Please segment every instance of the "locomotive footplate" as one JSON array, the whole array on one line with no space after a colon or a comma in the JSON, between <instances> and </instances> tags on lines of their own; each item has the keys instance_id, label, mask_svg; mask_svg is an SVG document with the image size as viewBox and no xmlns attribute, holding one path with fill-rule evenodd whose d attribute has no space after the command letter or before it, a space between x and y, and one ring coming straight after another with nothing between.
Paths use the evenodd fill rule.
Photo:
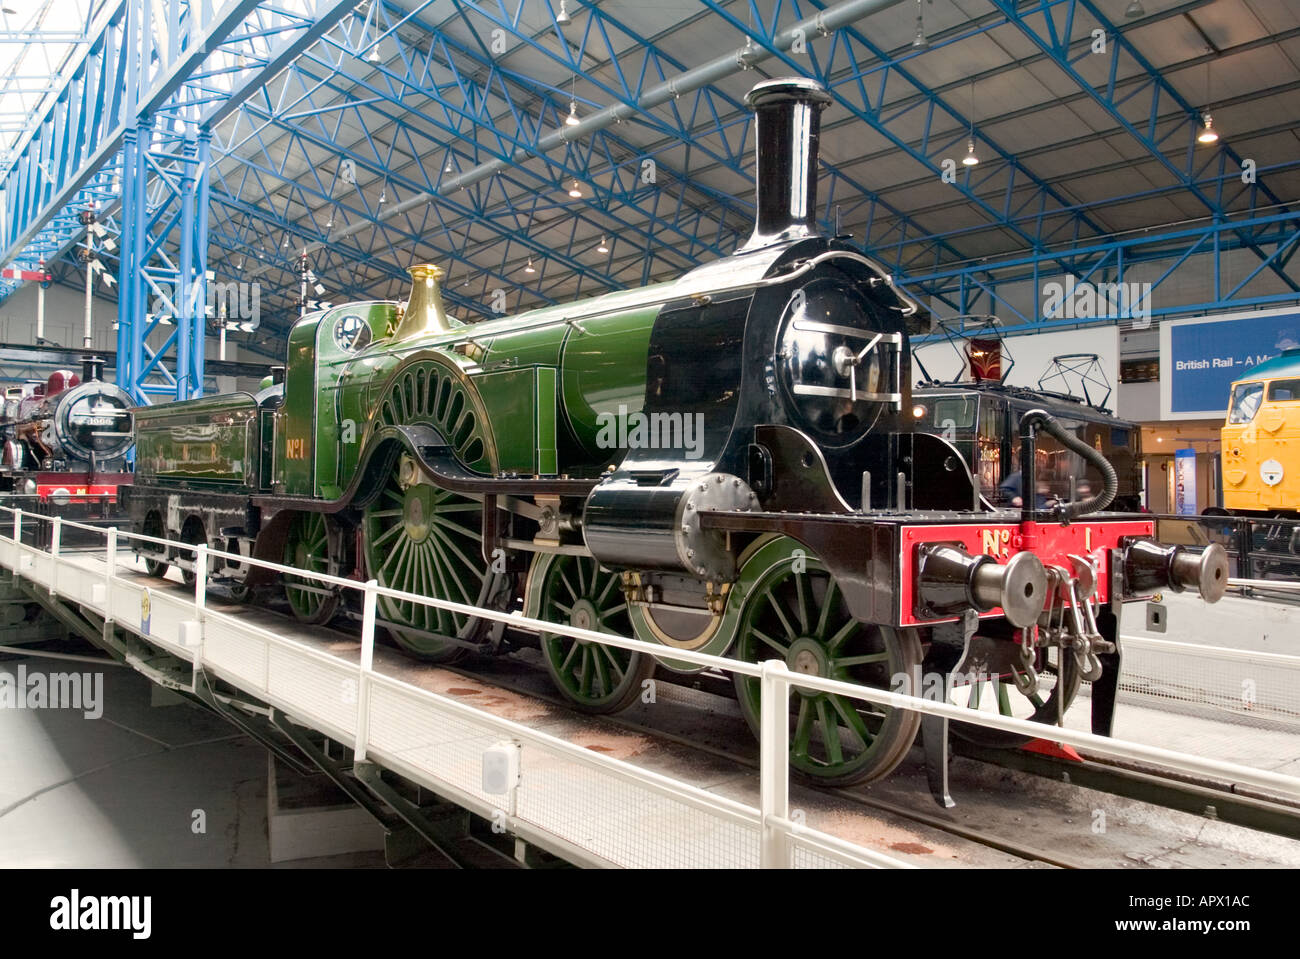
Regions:
<instances>
[{"instance_id":1,"label":"locomotive footplate","mask_svg":"<svg viewBox=\"0 0 1300 959\"><path fill-rule=\"evenodd\" d=\"M967 674L1013 682L1027 697L1039 693L1041 671L1053 671L1062 694L1050 696L1032 718L1058 724L1080 679L1092 683L1092 731L1110 735L1120 667L1118 616L1123 602L1143 599L1162 589L1191 589L1215 602L1227 583L1227 559L1221 548L1211 547L1199 554L1153 542L1154 521L1125 514L1093 514L1069 524L1023 520L1016 514L907 513L890 515L703 511L700 516L701 527L733 534L780 533L804 543L837 580L853 616L866 623L923 629L930 638L925 674L943 677L942 689L912 689L914 695L946 697ZM930 788L940 806L951 806L947 777L949 721L926 715L921 723ZM960 722L953 733L974 740L1011 735Z\"/></svg>"},{"instance_id":2,"label":"locomotive footplate","mask_svg":"<svg viewBox=\"0 0 1300 959\"><path fill-rule=\"evenodd\" d=\"M1097 605L1144 598L1164 588L1196 587L1189 568L1179 573L1171 549L1160 552L1169 559L1156 575L1146 573L1157 567L1145 557L1153 548L1154 521L1120 514L1097 514L1069 524L1021 521L1016 513L970 515L950 512L916 512L901 514L851 514L704 511L699 516L703 528L736 533L780 533L804 542L836 578L856 619L899 628L959 620L962 607L975 606L981 619L1008 616L1019 626L1029 626L1051 598L1042 589L1041 603L1025 603L1025 596L998 595L998 589L1040 590L1031 568L1035 561L1069 581L1088 580ZM931 576L929 570L944 552L957 561L964 555L969 580L965 602L951 602L952 576ZM1203 562L1215 583L1219 556L1209 556ZM1066 609L1077 604L1067 599Z\"/></svg>"}]
</instances>

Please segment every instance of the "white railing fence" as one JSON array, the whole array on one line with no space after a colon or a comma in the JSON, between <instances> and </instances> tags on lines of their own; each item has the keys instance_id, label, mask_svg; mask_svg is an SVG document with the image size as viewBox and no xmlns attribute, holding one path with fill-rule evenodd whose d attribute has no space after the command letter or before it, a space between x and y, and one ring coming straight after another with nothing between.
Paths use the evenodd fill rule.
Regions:
<instances>
[{"instance_id":1,"label":"white railing fence","mask_svg":"<svg viewBox=\"0 0 1300 959\"><path fill-rule=\"evenodd\" d=\"M672 659L760 679L761 694L759 807L753 807L542 732L374 670L377 599L381 596L660 657L666 652L657 644L419 595L268 561L114 528L96 527L0 506L0 515L12 514L11 536L0 534L0 563L192 662L195 674L206 669L354 748L356 759L378 762L491 819L504 813L509 830L585 862L635 865L830 866L900 867L906 863L807 826L789 807L789 696L795 686L1079 747L1097 755L1142 762L1300 799L1300 778L1181 752L967 708L943 701L790 672L778 659L758 664L673 648ZM211 561L262 568L343 591L360 591L362 620L356 663L207 607L208 571ZM192 599L181 601L172 590L151 592L138 576L122 576L117 557L125 542L161 547L175 557L192 554L195 579ZM592 815L623 821L630 815L655 817L658 802L692 823L697 835L627 841L597 828ZM483 750L502 741L521 744L524 776L503 794L485 794L481 780ZM85 565L60 548L64 528L74 528L103 536L104 576L87 578ZM554 796L526 789L526 783L554 780L559 770L571 781L594 779L587 812L570 799L558 809ZM22 542L24 522L52 523L48 552Z\"/></svg>"}]
</instances>

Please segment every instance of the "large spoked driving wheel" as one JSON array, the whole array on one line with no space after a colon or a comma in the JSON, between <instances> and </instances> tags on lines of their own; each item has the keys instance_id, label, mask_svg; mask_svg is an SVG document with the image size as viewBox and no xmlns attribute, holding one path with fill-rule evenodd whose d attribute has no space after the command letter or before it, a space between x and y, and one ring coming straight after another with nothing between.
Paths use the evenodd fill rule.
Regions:
<instances>
[{"instance_id":1,"label":"large spoked driving wheel","mask_svg":"<svg viewBox=\"0 0 1300 959\"><path fill-rule=\"evenodd\" d=\"M481 554L481 505L476 501L416 480L414 464L404 455L380 494L363 515L363 547L369 571L380 585L418 595L442 599L473 606L477 603L488 571ZM482 621L465 614L380 595L376 609L393 637L406 651L430 661L449 662L460 657L466 649L450 639L472 640Z\"/></svg>"},{"instance_id":2,"label":"large spoked driving wheel","mask_svg":"<svg viewBox=\"0 0 1300 959\"><path fill-rule=\"evenodd\" d=\"M599 632L628 636L632 635L627 602L621 587L621 576L601 568L594 557L539 555L530 576L528 614L537 618ZM631 705L654 670L654 659L639 653L554 633L540 635L541 653L553 681L563 695L581 710L592 713L612 713Z\"/></svg>"},{"instance_id":3,"label":"large spoked driving wheel","mask_svg":"<svg viewBox=\"0 0 1300 959\"><path fill-rule=\"evenodd\" d=\"M742 567L739 584L744 602L735 649L736 658L755 663L774 658L782 659L791 671L887 689L898 675L911 675L921 662L921 647L915 632L865 624L854 619L834 578L795 541L782 536L761 549ZM920 721L919 713L884 707L860 700L795 688L791 696L790 764L799 774L825 785L843 785L876 779L886 775L900 762L915 739ZM757 736L761 709L760 680L736 675L736 686L742 711Z\"/></svg>"},{"instance_id":4,"label":"large spoked driving wheel","mask_svg":"<svg viewBox=\"0 0 1300 959\"><path fill-rule=\"evenodd\" d=\"M339 533L334 523L321 513L303 512L296 515L290 524L286 535L283 564L307 571L326 574L331 573L331 560L338 555ZM339 595L336 589L318 580L285 574L283 580L287 600L296 618L305 623L316 625L327 623L334 617L339 605Z\"/></svg>"},{"instance_id":5,"label":"large spoked driving wheel","mask_svg":"<svg viewBox=\"0 0 1300 959\"><path fill-rule=\"evenodd\" d=\"M951 697L956 704L1005 716L1026 719L1047 724L1056 724L1060 715L1069 709L1081 685L1081 676L1074 655L1067 651L1062 665L1056 647L1045 647L1038 651L1038 671L1043 677L1056 676L1049 689L1043 688L1049 680L1043 679L1028 692L1022 691L1011 676L982 678L978 681L954 688ZM950 728L954 736L975 744L992 748L1016 748L1030 742L1028 737L971 723L954 722Z\"/></svg>"},{"instance_id":6,"label":"large spoked driving wheel","mask_svg":"<svg viewBox=\"0 0 1300 959\"><path fill-rule=\"evenodd\" d=\"M382 585L412 593L472 605L478 603L489 570L482 556L481 506L478 501L431 486L409 454L403 453L376 499L363 511L362 546L368 571ZM494 473L497 461L486 410L465 373L440 354L417 354L393 373L376 408L372 429L423 423L437 431L460 463L478 472ZM407 651L430 661L449 662L464 654L466 648L448 639L474 640L487 622L462 614L380 596L377 608L391 635ZM512 600L513 588L495 590L491 603L499 609Z\"/></svg>"}]
</instances>

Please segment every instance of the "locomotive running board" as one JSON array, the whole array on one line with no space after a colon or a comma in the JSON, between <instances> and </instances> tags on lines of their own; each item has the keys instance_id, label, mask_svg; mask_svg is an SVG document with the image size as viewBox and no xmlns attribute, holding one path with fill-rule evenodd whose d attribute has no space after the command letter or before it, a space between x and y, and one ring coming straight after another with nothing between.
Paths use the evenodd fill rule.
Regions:
<instances>
[{"instance_id":1,"label":"locomotive running board","mask_svg":"<svg viewBox=\"0 0 1300 959\"><path fill-rule=\"evenodd\" d=\"M382 487L378 480L391 469L395 459L403 449L411 454L424 474L438 486L451 492L473 495L535 496L539 495L586 496L598 482L598 478L495 476L470 470L458 463L451 448L437 431L428 426L387 426L377 430L360 459L351 483L341 496L333 500L322 500L304 496L256 495L250 499L255 506L298 510L334 514L351 507L363 507Z\"/></svg>"}]
</instances>

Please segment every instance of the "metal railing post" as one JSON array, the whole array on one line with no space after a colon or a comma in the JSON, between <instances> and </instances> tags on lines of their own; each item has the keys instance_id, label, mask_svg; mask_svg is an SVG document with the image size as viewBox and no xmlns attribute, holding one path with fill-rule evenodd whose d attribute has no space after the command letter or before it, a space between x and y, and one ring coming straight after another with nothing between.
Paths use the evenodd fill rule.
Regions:
<instances>
[{"instance_id":1,"label":"metal railing post","mask_svg":"<svg viewBox=\"0 0 1300 959\"><path fill-rule=\"evenodd\" d=\"M782 660L772 659L762 663L760 730L760 812L762 824L760 862L761 868L791 868L789 837L784 825L778 825L775 820L787 821L789 817L789 671Z\"/></svg>"},{"instance_id":2,"label":"metal railing post","mask_svg":"<svg viewBox=\"0 0 1300 959\"><path fill-rule=\"evenodd\" d=\"M206 543L200 543L195 550L194 568L195 582L195 599L194 599L196 618L200 624L204 621L206 602L206 589L208 562L208 548Z\"/></svg>"},{"instance_id":3,"label":"metal railing post","mask_svg":"<svg viewBox=\"0 0 1300 959\"><path fill-rule=\"evenodd\" d=\"M51 597L57 597L58 593L57 584L57 578L61 545L61 532L62 522L61 517L56 515L52 520L51 545L50 544L51 564L49 590Z\"/></svg>"},{"instance_id":4,"label":"metal railing post","mask_svg":"<svg viewBox=\"0 0 1300 959\"><path fill-rule=\"evenodd\" d=\"M364 585L362 631L357 701L356 737L354 747L354 761L361 762L366 759L366 747L368 739L370 694L371 690L370 677L373 666L374 642L376 625L377 579L370 579Z\"/></svg>"},{"instance_id":5,"label":"metal railing post","mask_svg":"<svg viewBox=\"0 0 1300 959\"><path fill-rule=\"evenodd\" d=\"M118 529L114 526L108 528L106 535L105 618L110 621L114 620L113 593L113 581L116 574L116 566L118 545L117 541Z\"/></svg>"},{"instance_id":6,"label":"metal railing post","mask_svg":"<svg viewBox=\"0 0 1300 959\"><path fill-rule=\"evenodd\" d=\"M13 538L14 538L14 572L18 576L21 565L21 554L22 518L23 512L21 508L15 508L14 513Z\"/></svg>"},{"instance_id":7,"label":"metal railing post","mask_svg":"<svg viewBox=\"0 0 1300 959\"><path fill-rule=\"evenodd\" d=\"M1249 519L1239 519L1238 523L1237 532L1239 559L1239 568L1241 572L1241 578L1248 579L1254 579L1254 572L1252 555L1253 547L1253 521Z\"/></svg>"}]
</instances>

